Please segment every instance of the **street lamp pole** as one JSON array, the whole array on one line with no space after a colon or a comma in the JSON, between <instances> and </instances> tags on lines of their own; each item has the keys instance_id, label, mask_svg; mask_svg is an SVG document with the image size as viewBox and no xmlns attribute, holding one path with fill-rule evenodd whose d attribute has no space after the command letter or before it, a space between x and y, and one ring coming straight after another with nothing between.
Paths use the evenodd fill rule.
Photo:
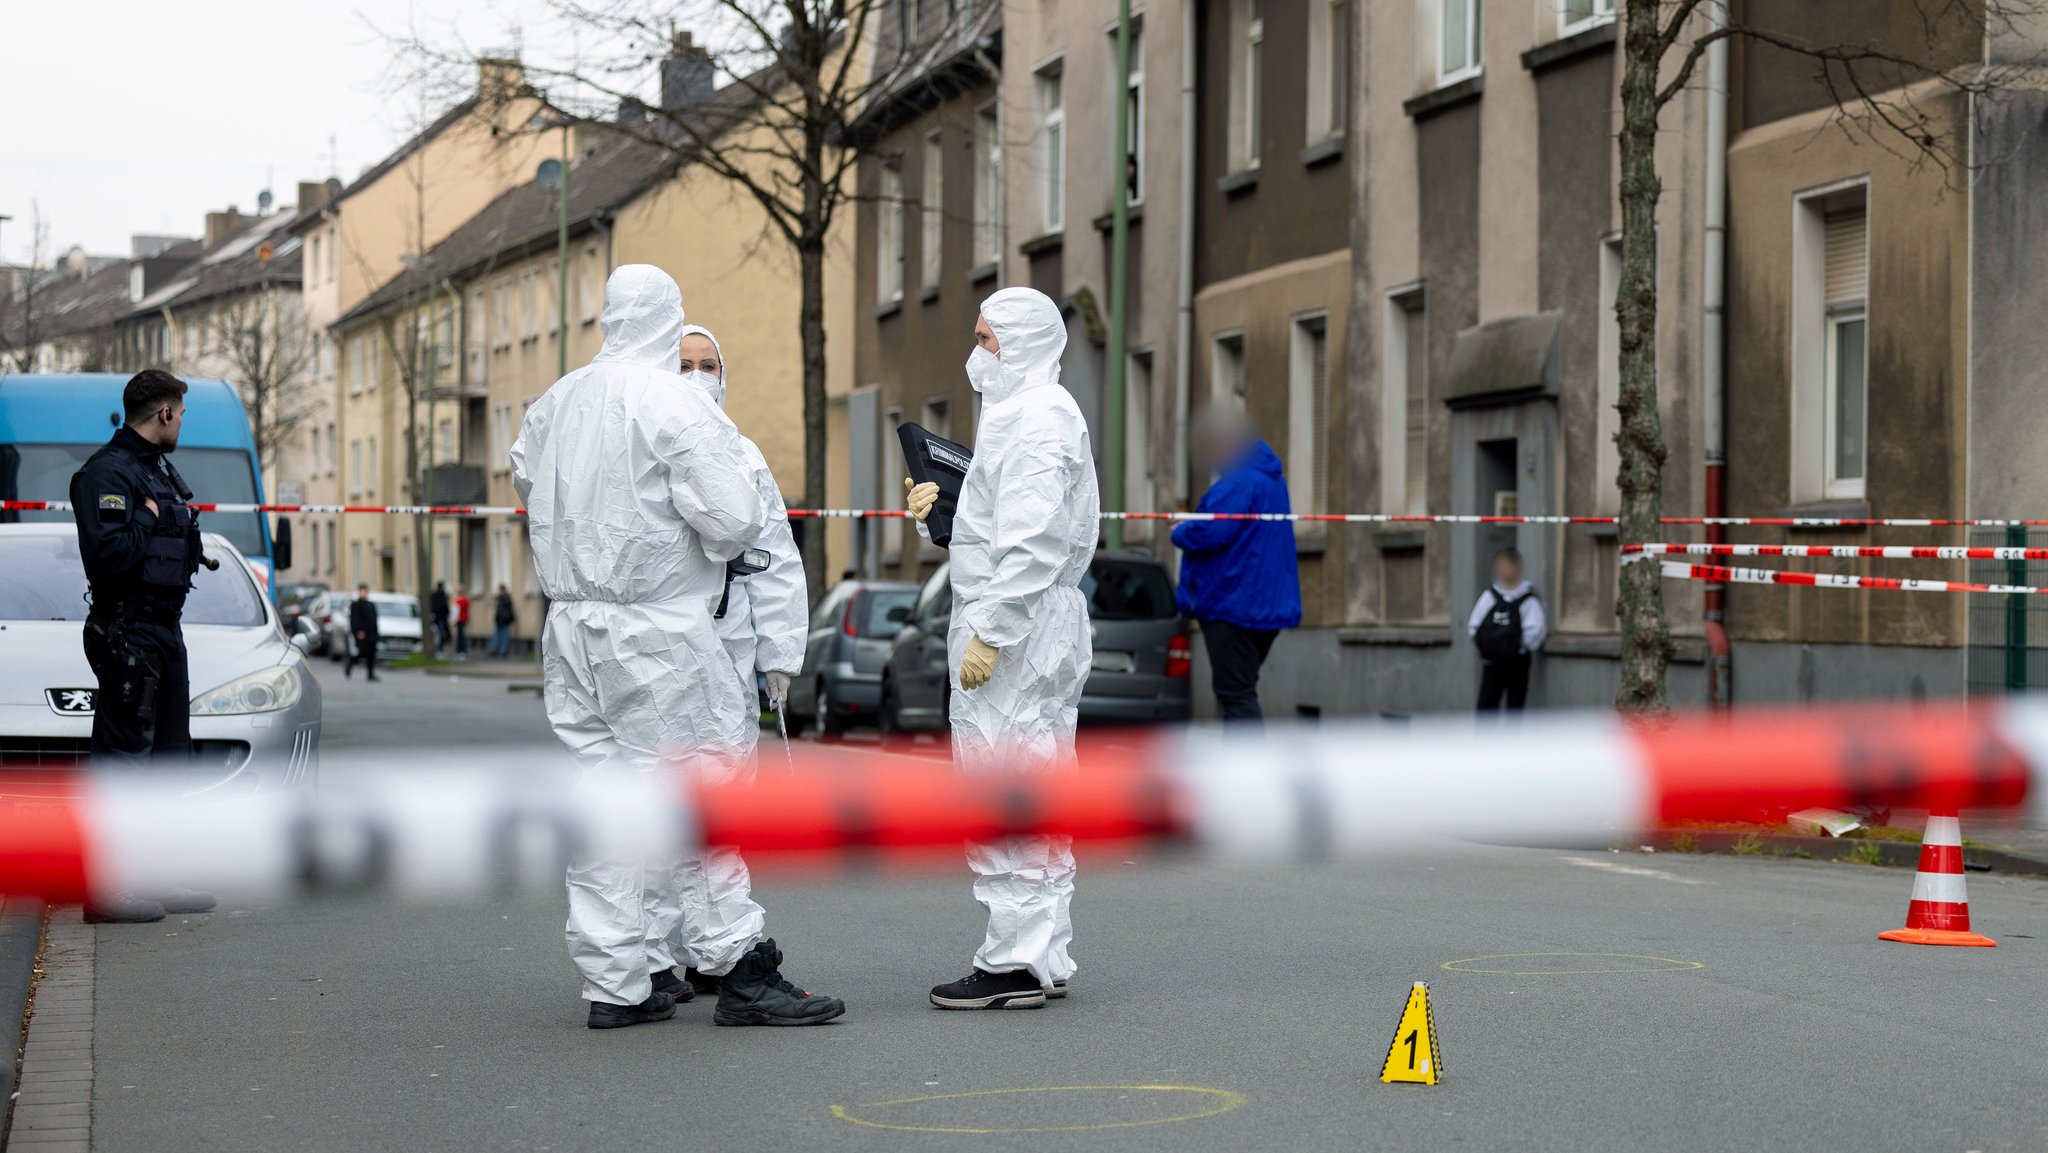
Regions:
<instances>
[{"instance_id":1,"label":"street lamp pole","mask_svg":"<svg viewBox=\"0 0 2048 1153\"><path fill-rule=\"evenodd\" d=\"M1114 97L1117 107L1114 124L1110 292L1110 317L1108 339L1108 385L1104 416L1105 444L1104 493L1108 507L1123 511L1126 506L1126 420L1129 224L1131 117L1130 91L1131 0L1121 0L1115 40L1117 85ZM1104 524L1105 545L1113 549L1123 545L1123 521L1113 519Z\"/></svg>"}]
</instances>

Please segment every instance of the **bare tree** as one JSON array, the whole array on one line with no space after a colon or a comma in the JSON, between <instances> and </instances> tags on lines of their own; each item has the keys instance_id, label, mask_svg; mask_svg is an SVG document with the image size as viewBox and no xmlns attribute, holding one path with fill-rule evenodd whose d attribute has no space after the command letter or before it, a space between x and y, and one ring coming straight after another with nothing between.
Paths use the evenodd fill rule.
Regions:
<instances>
[{"instance_id":1,"label":"bare tree","mask_svg":"<svg viewBox=\"0 0 2048 1153\"><path fill-rule=\"evenodd\" d=\"M46 259L50 230L48 223L40 214L39 202L32 200L26 262L12 271L0 294L0 367L8 367L15 372L29 372L34 368L39 346L44 337L38 297L47 274Z\"/></svg>"},{"instance_id":2,"label":"bare tree","mask_svg":"<svg viewBox=\"0 0 2048 1153\"><path fill-rule=\"evenodd\" d=\"M311 344L302 309L295 300L279 301L275 288L265 286L253 292L244 293L213 309L205 320L212 331L212 341L244 399L263 471L267 474L276 467L279 449L290 439L296 437L314 411L315 400L307 389Z\"/></svg>"},{"instance_id":3,"label":"bare tree","mask_svg":"<svg viewBox=\"0 0 2048 1153\"><path fill-rule=\"evenodd\" d=\"M882 14L902 0L546 0L553 22L569 30L584 51L572 62L524 61L527 76L547 90L546 101L559 116L635 140L725 179L763 212L768 233L795 254L799 270L797 330L801 350L805 480L801 503L815 508L825 504L827 339L824 292L828 239L840 213L856 200L853 176L863 142L853 129L863 109L922 63L914 43L877 44ZM700 51L729 88L709 104L671 106L639 98L652 71L682 51ZM419 66L415 78L466 74L487 54L450 49L411 35L397 39ZM807 582L814 597L826 586L822 536L807 536L804 551ZM695 43L674 33L677 27L700 30Z\"/></svg>"},{"instance_id":4,"label":"bare tree","mask_svg":"<svg viewBox=\"0 0 2048 1153\"><path fill-rule=\"evenodd\" d=\"M1659 416L1656 331L1658 310L1656 212L1662 186L1654 158L1661 111L1690 84L1710 45L1731 38L1780 50L1808 63L1834 105L1828 126L1956 178L2004 158L1972 155L1968 121L1937 105L1934 96L1988 96L2040 87L2041 57L1989 64L1983 54L1967 64L1947 64L1939 46L1953 36L2021 37L2045 14L2043 0L1896 0L1917 12L1924 42L1904 45L1878 43L1861 26L1844 27L1842 43L1813 43L1762 24L1733 19L1726 0L1623 0L1619 200L1622 219L1620 284L1615 306L1619 324L1619 446L1620 534L1624 543L1657 540L1662 516L1661 489L1668 448ZM1656 564L1624 564L1617 603L1622 646L1618 708L1658 714L1666 710L1665 670L1673 648Z\"/></svg>"}]
</instances>

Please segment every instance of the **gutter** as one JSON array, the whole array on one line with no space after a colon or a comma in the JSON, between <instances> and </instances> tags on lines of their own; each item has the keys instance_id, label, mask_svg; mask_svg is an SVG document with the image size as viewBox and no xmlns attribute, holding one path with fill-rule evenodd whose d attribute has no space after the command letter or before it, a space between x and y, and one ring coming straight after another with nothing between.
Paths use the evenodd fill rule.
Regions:
<instances>
[{"instance_id":1,"label":"gutter","mask_svg":"<svg viewBox=\"0 0 2048 1153\"><path fill-rule=\"evenodd\" d=\"M1188 433L1191 397L1195 229L1195 181L1197 105L1195 82L1196 58L1195 34L1197 0L1181 0L1180 214L1178 224L1177 314L1176 335L1173 486L1175 497L1184 508L1189 492Z\"/></svg>"},{"instance_id":2,"label":"gutter","mask_svg":"<svg viewBox=\"0 0 2048 1153\"><path fill-rule=\"evenodd\" d=\"M1704 435L1704 514L1709 517L1725 516L1725 335L1729 45L1725 37L1707 47L1705 170L1704 277L1701 329L1702 398ZM1725 625L1726 585L1717 582L1706 585L1703 600L1703 630L1711 655L1708 673L1709 707L1726 708L1732 704L1732 649ZM1706 7L1709 33L1725 28L1729 19L1726 0L1717 0ZM1716 525L1707 527L1707 542L1721 543L1726 529Z\"/></svg>"}]
</instances>

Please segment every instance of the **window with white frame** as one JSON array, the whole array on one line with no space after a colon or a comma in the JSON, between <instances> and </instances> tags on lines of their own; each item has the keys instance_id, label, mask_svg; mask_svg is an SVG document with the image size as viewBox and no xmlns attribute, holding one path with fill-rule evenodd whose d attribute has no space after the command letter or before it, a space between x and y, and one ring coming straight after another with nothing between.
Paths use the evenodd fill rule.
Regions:
<instances>
[{"instance_id":1,"label":"window with white frame","mask_svg":"<svg viewBox=\"0 0 2048 1153\"><path fill-rule=\"evenodd\" d=\"M1260 162L1261 87L1263 75L1263 0L1231 0L1229 9L1228 154L1229 167L1234 172L1255 168Z\"/></svg>"},{"instance_id":2,"label":"window with white frame","mask_svg":"<svg viewBox=\"0 0 2048 1153\"><path fill-rule=\"evenodd\" d=\"M1861 182L1803 196L1796 204L1794 235L1793 322L1793 501L1863 498L1868 468L1868 289L1867 190Z\"/></svg>"},{"instance_id":3,"label":"window with white frame","mask_svg":"<svg viewBox=\"0 0 2048 1153\"><path fill-rule=\"evenodd\" d=\"M881 168L876 239L877 301L884 304L902 299L904 282L905 242L904 230L905 214L903 179L900 160L888 160Z\"/></svg>"},{"instance_id":4,"label":"window with white frame","mask_svg":"<svg viewBox=\"0 0 2048 1153\"><path fill-rule=\"evenodd\" d=\"M884 470L884 491L896 491L900 489L901 479L908 475L896 429L904 420L903 408L893 407L884 412L881 424L882 457ZM901 557L905 536L903 518L891 517L882 520L880 549L884 563L893 563Z\"/></svg>"},{"instance_id":5,"label":"window with white frame","mask_svg":"<svg viewBox=\"0 0 2048 1153\"><path fill-rule=\"evenodd\" d=\"M1063 65L1059 60L1038 69L1034 76L1038 121L1037 152L1040 222L1042 233L1054 233L1064 229L1065 111Z\"/></svg>"},{"instance_id":6,"label":"window with white frame","mask_svg":"<svg viewBox=\"0 0 2048 1153\"><path fill-rule=\"evenodd\" d=\"M941 134L935 130L925 137L921 163L920 234L921 288L935 288L940 282L943 251L943 193L944 157Z\"/></svg>"},{"instance_id":7,"label":"window with white frame","mask_svg":"<svg viewBox=\"0 0 2048 1153\"><path fill-rule=\"evenodd\" d=\"M510 277L498 281L492 288L493 317L489 333L492 348L501 350L509 348L514 338L514 311L513 304L514 282Z\"/></svg>"},{"instance_id":8,"label":"window with white frame","mask_svg":"<svg viewBox=\"0 0 2048 1153\"><path fill-rule=\"evenodd\" d=\"M1616 515L1620 509L1618 432L1620 419L1617 407L1619 391L1619 319L1614 307L1619 295L1621 272L1621 248L1618 236L1601 241L1596 380L1595 445L1594 512L1599 515Z\"/></svg>"},{"instance_id":9,"label":"window with white frame","mask_svg":"<svg viewBox=\"0 0 2048 1153\"><path fill-rule=\"evenodd\" d=\"M366 473L365 492L367 496L375 497L378 493L380 484L378 461L378 446L376 437L372 436L366 439Z\"/></svg>"},{"instance_id":10,"label":"window with white frame","mask_svg":"<svg viewBox=\"0 0 2048 1153\"><path fill-rule=\"evenodd\" d=\"M1611 21L1615 14L1615 0L1560 0L1560 35L1570 35L1594 26Z\"/></svg>"},{"instance_id":11,"label":"window with white frame","mask_svg":"<svg viewBox=\"0 0 2048 1153\"><path fill-rule=\"evenodd\" d=\"M1211 401L1235 400L1240 402L1245 394L1245 358L1244 337L1241 331L1216 335L1212 343L1211 384Z\"/></svg>"},{"instance_id":12,"label":"window with white frame","mask_svg":"<svg viewBox=\"0 0 2048 1153\"><path fill-rule=\"evenodd\" d=\"M383 350L380 334L373 332L367 340L367 363L365 373L365 389L371 391L378 389L381 374Z\"/></svg>"},{"instance_id":13,"label":"window with white frame","mask_svg":"<svg viewBox=\"0 0 2048 1153\"><path fill-rule=\"evenodd\" d=\"M536 340L539 335L539 278L535 272L529 271L519 278L519 334L522 341Z\"/></svg>"},{"instance_id":14,"label":"window with white frame","mask_svg":"<svg viewBox=\"0 0 2048 1153\"><path fill-rule=\"evenodd\" d=\"M1142 22L1135 17L1130 25L1129 70L1124 79L1120 109L1125 118L1127 154L1121 162L1128 192L1128 202L1134 206L1142 202L1144 190L1145 122L1145 84ZM1112 71L1112 93L1117 89L1114 80L1116 30L1111 28L1107 59ZM1113 146L1113 130L1110 137Z\"/></svg>"},{"instance_id":15,"label":"window with white frame","mask_svg":"<svg viewBox=\"0 0 2048 1153\"><path fill-rule=\"evenodd\" d=\"M336 521L330 519L326 523L325 529L327 541L328 572L333 573L338 566L337 535Z\"/></svg>"},{"instance_id":16,"label":"window with white frame","mask_svg":"<svg viewBox=\"0 0 2048 1153\"><path fill-rule=\"evenodd\" d=\"M349 390L351 395L361 394L365 389L366 365L366 340L361 337L354 337L349 342L350 369L349 376Z\"/></svg>"},{"instance_id":17,"label":"window with white frame","mask_svg":"<svg viewBox=\"0 0 2048 1153\"><path fill-rule=\"evenodd\" d=\"M443 418L438 421L436 444L436 461L443 463L455 462L459 459L457 449L454 423L452 419Z\"/></svg>"},{"instance_id":18,"label":"window with white frame","mask_svg":"<svg viewBox=\"0 0 2048 1153\"><path fill-rule=\"evenodd\" d=\"M1382 507L1389 513L1412 514L1427 513L1428 418L1429 414L1425 298L1420 286L1391 292L1385 300L1383 330L1381 453Z\"/></svg>"},{"instance_id":19,"label":"window with white frame","mask_svg":"<svg viewBox=\"0 0 2048 1153\"><path fill-rule=\"evenodd\" d=\"M351 498L359 497L363 490L363 443L359 440L352 440L350 444L350 462L348 482L348 491Z\"/></svg>"},{"instance_id":20,"label":"window with white frame","mask_svg":"<svg viewBox=\"0 0 2048 1153\"><path fill-rule=\"evenodd\" d=\"M1434 32L1437 85L1447 85L1476 75L1480 70L1481 6L1479 0L1421 0L1425 17L1433 16Z\"/></svg>"},{"instance_id":21,"label":"window with white frame","mask_svg":"<svg viewBox=\"0 0 2048 1153\"><path fill-rule=\"evenodd\" d=\"M974 262L977 267L998 262L1001 246L1002 155L998 104L990 102L976 109L973 144L974 178L973 222L974 226Z\"/></svg>"},{"instance_id":22,"label":"window with white frame","mask_svg":"<svg viewBox=\"0 0 2048 1153\"><path fill-rule=\"evenodd\" d=\"M602 287L605 271L598 247L590 246L584 249L577 281L577 307L580 323L593 323L597 318L602 298Z\"/></svg>"},{"instance_id":23,"label":"window with white frame","mask_svg":"<svg viewBox=\"0 0 2048 1153\"><path fill-rule=\"evenodd\" d=\"M1326 314L1297 317L1292 324L1289 379L1288 431L1286 472L1291 510L1297 513L1325 513L1327 496L1322 435L1327 426L1328 372L1328 326Z\"/></svg>"},{"instance_id":24,"label":"window with white frame","mask_svg":"<svg viewBox=\"0 0 2048 1153\"><path fill-rule=\"evenodd\" d=\"M351 541L349 550L350 556L350 581L351 585L359 586L367 583L362 564L362 543L358 541Z\"/></svg>"},{"instance_id":25,"label":"window with white frame","mask_svg":"<svg viewBox=\"0 0 2048 1153\"><path fill-rule=\"evenodd\" d=\"M491 570L490 579L493 586L503 584L509 589L513 583L512 544L513 530L512 526L493 526L491 534Z\"/></svg>"},{"instance_id":26,"label":"window with white frame","mask_svg":"<svg viewBox=\"0 0 2048 1153\"><path fill-rule=\"evenodd\" d=\"M1310 0L1307 112L1307 141L1314 143L1343 135L1346 124L1349 78L1352 0Z\"/></svg>"},{"instance_id":27,"label":"window with white frame","mask_svg":"<svg viewBox=\"0 0 2048 1153\"><path fill-rule=\"evenodd\" d=\"M310 546L310 567L306 570L310 573L316 573L320 571L320 548L321 540L319 528L315 525L310 527L308 534Z\"/></svg>"},{"instance_id":28,"label":"window with white frame","mask_svg":"<svg viewBox=\"0 0 2048 1153\"><path fill-rule=\"evenodd\" d=\"M336 473L338 467L337 452L337 428L335 424L330 422L326 427L326 454L325 458L327 475L332 476Z\"/></svg>"}]
</instances>

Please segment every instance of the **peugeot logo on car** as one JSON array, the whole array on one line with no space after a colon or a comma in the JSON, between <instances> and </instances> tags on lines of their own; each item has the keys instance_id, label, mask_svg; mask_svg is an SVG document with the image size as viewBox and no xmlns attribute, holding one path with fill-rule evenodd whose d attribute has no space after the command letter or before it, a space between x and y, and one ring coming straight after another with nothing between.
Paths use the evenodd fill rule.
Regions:
<instances>
[{"instance_id":1,"label":"peugeot logo on car","mask_svg":"<svg viewBox=\"0 0 2048 1153\"><path fill-rule=\"evenodd\" d=\"M88 716L94 714L94 688L51 688L46 690L46 698L53 711L60 715L71 716Z\"/></svg>"}]
</instances>

